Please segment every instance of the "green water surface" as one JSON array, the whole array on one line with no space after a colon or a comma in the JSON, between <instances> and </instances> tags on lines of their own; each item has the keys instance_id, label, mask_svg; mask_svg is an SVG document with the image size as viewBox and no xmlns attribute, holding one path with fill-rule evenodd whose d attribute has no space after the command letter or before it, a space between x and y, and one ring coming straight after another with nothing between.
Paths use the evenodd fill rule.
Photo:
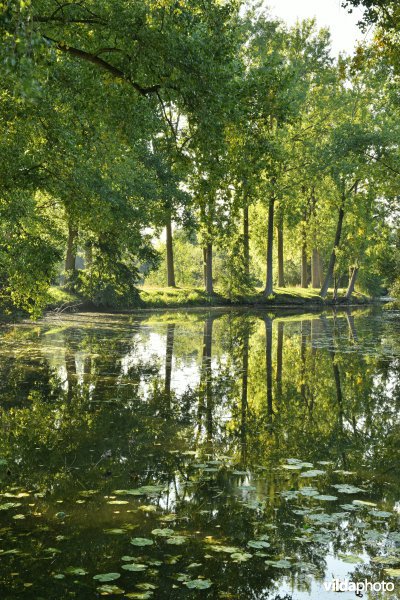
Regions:
<instances>
[{"instance_id":1,"label":"green water surface","mask_svg":"<svg viewBox=\"0 0 400 600\"><path fill-rule=\"evenodd\" d=\"M370 598L400 598L400 470L400 312L364 309L360 311L302 315L222 310L115 315L81 314L50 316L39 322L7 326L0 330L0 599L88 599L104 597L171 599L210 598L269 600L351 599L355 593L325 592L324 583L334 578L393 582L395 591Z\"/></svg>"}]
</instances>

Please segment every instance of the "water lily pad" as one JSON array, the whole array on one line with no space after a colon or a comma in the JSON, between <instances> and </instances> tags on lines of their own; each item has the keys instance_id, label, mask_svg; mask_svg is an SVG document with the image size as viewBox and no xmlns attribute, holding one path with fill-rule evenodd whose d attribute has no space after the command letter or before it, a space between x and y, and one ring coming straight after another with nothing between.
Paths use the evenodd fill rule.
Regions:
<instances>
[{"instance_id":1,"label":"water lily pad","mask_svg":"<svg viewBox=\"0 0 400 600\"><path fill-rule=\"evenodd\" d=\"M318 495L314 496L314 499L322 501L335 501L339 498L338 497L329 495Z\"/></svg>"},{"instance_id":2,"label":"water lily pad","mask_svg":"<svg viewBox=\"0 0 400 600\"><path fill-rule=\"evenodd\" d=\"M157 511L157 507L155 505L149 504L151 505L143 505L139 506L139 510L146 512L155 512Z\"/></svg>"},{"instance_id":3,"label":"water lily pad","mask_svg":"<svg viewBox=\"0 0 400 600\"><path fill-rule=\"evenodd\" d=\"M148 592L132 592L124 595L127 598L138 600L147 600L151 598L154 592L150 591L146 591Z\"/></svg>"},{"instance_id":4,"label":"water lily pad","mask_svg":"<svg viewBox=\"0 0 400 600\"><path fill-rule=\"evenodd\" d=\"M339 552L338 557L344 562L352 564L357 564L364 563L364 559L362 557L352 554L347 554Z\"/></svg>"},{"instance_id":5,"label":"water lily pad","mask_svg":"<svg viewBox=\"0 0 400 600\"><path fill-rule=\"evenodd\" d=\"M83 576L87 574L87 570L86 572L83 568L77 567L68 567L65 571L65 573L72 575L74 575Z\"/></svg>"},{"instance_id":6,"label":"water lily pad","mask_svg":"<svg viewBox=\"0 0 400 600\"><path fill-rule=\"evenodd\" d=\"M365 491L360 488L352 485L346 484L335 484L331 486L335 488L341 493L352 494L354 494L359 493Z\"/></svg>"},{"instance_id":7,"label":"water lily pad","mask_svg":"<svg viewBox=\"0 0 400 600\"><path fill-rule=\"evenodd\" d=\"M145 486L142 486L138 488L134 489L124 489L112 491L114 495L131 495L136 496L147 495L152 496L150 495L158 494L165 489L165 485L149 485Z\"/></svg>"},{"instance_id":8,"label":"water lily pad","mask_svg":"<svg viewBox=\"0 0 400 600\"><path fill-rule=\"evenodd\" d=\"M120 535L126 533L126 531L125 529L121 529L116 528L112 529L106 529L105 528L104 533L112 535Z\"/></svg>"},{"instance_id":9,"label":"water lily pad","mask_svg":"<svg viewBox=\"0 0 400 600\"><path fill-rule=\"evenodd\" d=\"M92 579L102 582L106 582L113 581L120 578L120 573L116 573L110 572L112 573L107 573L95 575Z\"/></svg>"},{"instance_id":10,"label":"water lily pad","mask_svg":"<svg viewBox=\"0 0 400 600\"><path fill-rule=\"evenodd\" d=\"M270 545L268 542L261 540L251 540L247 542L247 546L257 549L261 549L270 547Z\"/></svg>"},{"instance_id":11,"label":"water lily pad","mask_svg":"<svg viewBox=\"0 0 400 600\"><path fill-rule=\"evenodd\" d=\"M233 547L221 545L211 545L207 548L215 552L220 553L229 553L227 554L240 553L241 549L237 547Z\"/></svg>"},{"instance_id":12,"label":"water lily pad","mask_svg":"<svg viewBox=\"0 0 400 600\"><path fill-rule=\"evenodd\" d=\"M360 500L353 500L352 503L356 506L364 507L362 506L369 507L376 507L377 505L377 504L372 502Z\"/></svg>"},{"instance_id":13,"label":"water lily pad","mask_svg":"<svg viewBox=\"0 0 400 600\"><path fill-rule=\"evenodd\" d=\"M386 511L372 510L368 512L368 514L374 517L379 518L388 518L392 517L392 513Z\"/></svg>"},{"instance_id":14,"label":"water lily pad","mask_svg":"<svg viewBox=\"0 0 400 600\"><path fill-rule=\"evenodd\" d=\"M141 547L145 546L149 546L154 544L153 540L147 538L143 538L137 537L138 538L133 538L129 541L132 545Z\"/></svg>"},{"instance_id":15,"label":"water lily pad","mask_svg":"<svg viewBox=\"0 0 400 600\"><path fill-rule=\"evenodd\" d=\"M288 560L284 559L283 559L276 561L270 560L266 560L265 563L276 568L283 569L287 569L291 568L291 564Z\"/></svg>"},{"instance_id":16,"label":"water lily pad","mask_svg":"<svg viewBox=\"0 0 400 600\"><path fill-rule=\"evenodd\" d=\"M157 537L170 537L174 534L174 530L167 528L163 528L165 529L155 529L151 531L152 534Z\"/></svg>"},{"instance_id":17,"label":"water lily pad","mask_svg":"<svg viewBox=\"0 0 400 600\"><path fill-rule=\"evenodd\" d=\"M325 472L326 471L314 469L316 470L311 470L304 472L300 474L300 477L305 478L312 478L320 476L325 474Z\"/></svg>"},{"instance_id":18,"label":"water lily pad","mask_svg":"<svg viewBox=\"0 0 400 600\"><path fill-rule=\"evenodd\" d=\"M124 500L111 500L107 502L107 504L114 505L124 505L129 504L129 502Z\"/></svg>"},{"instance_id":19,"label":"water lily pad","mask_svg":"<svg viewBox=\"0 0 400 600\"><path fill-rule=\"evenodd\" d=\"M384 565L396 565L400 563L400 556L387 556L385 557L379 556L371 559L371 562Z\"/></svg>"},{"instance_id":20,"label":"water lily pad","mask_svg":"<svg viewBox=\"0 0 400 600\"><path fill-rule=\"evenodd\" d=\"M238 552L240 553L234 553L230 554L231 559L235 561L236 562L245 562L252 558L252 554L243 552Z\"/></svg>"},{"instance_id":21,"label":"water lily pad","mask_svg":"<svg viewBox=\"0 0 400 600\"><path fill-rule=\"evenodd\" d=\"M400 578L400 569L384 569L384 572L391 577L398 578Z\"/></svg>"},{"instance_id":22,"label":"water lily pad","mask_svg":"<svg viewBox=\"0 0 400 600\"><path fill-rule=\"evenodd\" d=\"M132 564L126 564L122 565L122 569L133 572L139 572L143 571L147 569L147 565L135 563L130 563Z\"/></svg>"},{"instance_id":23,"label":"water lily pad","mask_svg":"<svg viewBox=\"0 0 400 600\"><path fill-rule=\"evenodd\" d=\"M0 510L7 510L21 506L21 503L18 503L8 502L6 503L0 504Z\"/></svg>"},{"instance_id":24,"label":"water lily pad","mask_svg":"<svg viewBox=\"0 0 400 600\"><path fill-rule=\"evenodd\" d=\"M196 580L191 580L184 582L184 586L185 585L190 589L197 589L202 590L210 588L213 585L211 581L207 579L194 579Z\"/></svg>"},{"instance_id":25,"label":"water lily pad","mask_svg":"<svg viewBox=\"0 0 400 600\"><path fill-rule=\"evenodd\" d=\"M299 493L302 495L308 497L313 497L319 495L319 492L315 489L311 487L305 487L301 489L300 488Z\"/></svg>"},{"instance_id":26,"label":"water lily pad","mask_svg":"<svg viewBox=\"0 0 400 600\"><path fill-rule=\"evenodd\" d=\"M117 586L104 584L106 585L104 585L97 587L97 589L100 593L102 595L119 595L124 594L124 590L123 590Z\"/></svg>"},{"instance_id":27,"label":"water lily pad","mask_svg":"<svg viewBox=\"0 0 400 600\"><path fill-rule=\"evenodd\" d=\"M168 538L166 541L167 544L174 545L181 545L187 542L187 537L183 536L176 535L176 536Z\"/></svg>"}]
</instances>

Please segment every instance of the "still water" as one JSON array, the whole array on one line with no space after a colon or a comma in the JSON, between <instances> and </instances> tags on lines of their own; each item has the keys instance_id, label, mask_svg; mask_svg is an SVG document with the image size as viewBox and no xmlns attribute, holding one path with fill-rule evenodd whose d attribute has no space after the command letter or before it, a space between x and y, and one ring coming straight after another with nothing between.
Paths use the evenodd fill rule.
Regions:
<instances>
[{"instance_id":1,"label":"still water","mask_svg":"<svg viewBox=\"0 0 400 600\"><path fill-rule=\"evenodd\" d=\"M392 583L395 591L363 595L372 598L400 598L400 475L400 312L372 310L290 316L277 313L214 310L116 315L81 314L50 316L37 323L25 323L1 329L0 354L0 599L88 599L104 597L171 599L211 598L269 600L354 599L356 593L326 591L324 585L334 579Z\"/></svg>"}]
</instances>

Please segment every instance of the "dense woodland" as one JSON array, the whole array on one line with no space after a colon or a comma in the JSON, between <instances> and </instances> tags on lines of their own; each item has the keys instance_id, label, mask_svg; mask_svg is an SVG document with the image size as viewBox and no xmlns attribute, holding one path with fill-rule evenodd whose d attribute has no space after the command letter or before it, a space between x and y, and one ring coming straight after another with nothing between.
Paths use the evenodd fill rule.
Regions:
<instances>
[{"instance_id":1,"label":"dense woodland","mask_svg":"<svg viewBox=\"0 0 400 600\"><path fill-rule=\"evenodd\" d=\"M329 31L317 29L313 21L305 21L290 29L270 16L266 8L234 0L88 0L64 3L54 0L7 0L0 4L1 42L0 83L0 266L1 300L4 307L18 307L36 316L47 306L49 286L59 284L99 306L135 307L140 284L195 287L235 300L258 288L266 299L285 286L313 287L325 298L329 290L350 300L356 286L370 296L396 292L399 288L400 243L398 226L400 177L399 9L397 2L364 0L365 22L359 26L375 30L370 42L360 45L352 56L331 56ZM349 10L361 1L343 2Z\"/></svg>"}]
</instances>

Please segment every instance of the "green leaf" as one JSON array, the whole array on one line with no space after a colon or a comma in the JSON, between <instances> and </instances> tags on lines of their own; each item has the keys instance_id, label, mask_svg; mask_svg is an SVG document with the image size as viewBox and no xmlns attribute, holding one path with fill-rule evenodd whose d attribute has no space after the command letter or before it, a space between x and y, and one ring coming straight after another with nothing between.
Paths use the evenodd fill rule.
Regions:
<instances>
[{"instance_id":1,"label":"green leaf","mask_svg":"<svg viewBox=\"0 0 400 600\"><path fill-rule=\"evenodd\" d=\"M210 588L213 585L211 581L207 579L194 579L196 580L191 580L184 582L184 586L185 585L190 589L197 589L202 590Z\"/></svg>"},{"instance_id":2,"label":"green leaf","mask_svg":"<svg viewBox=\"0 0 400 600\"><path fill-rule=\"evenodd\" d=\"M137 537L138 538L133 538L129 541L132 545L141 547L153 545L154 544L153 540L147 538L143 538Z\"/></svg>"},{"instance_id":3,"label":"green leaf","mask_svg":"<svg viewBox=\"0 0 400 600\"><path fill-rule=\"evenodd\" d=\"M122 565L122 569L133 572L139 572L143 571L147 569L147 565L135 563L130 563L132 564L126 564Z\"/></svg>"},{"instance_id":4,"label":"green leaf","mask_svg":"<svg viewBox=\"0 0 400 600\"><path fill-rule=\"evenodd\" d=\"M95 575L92 579L102 582L106 582L113 581L120 578L120 573L116 573L110 572L112 573L107 573Z\"/></svg>"}]
</instances>

